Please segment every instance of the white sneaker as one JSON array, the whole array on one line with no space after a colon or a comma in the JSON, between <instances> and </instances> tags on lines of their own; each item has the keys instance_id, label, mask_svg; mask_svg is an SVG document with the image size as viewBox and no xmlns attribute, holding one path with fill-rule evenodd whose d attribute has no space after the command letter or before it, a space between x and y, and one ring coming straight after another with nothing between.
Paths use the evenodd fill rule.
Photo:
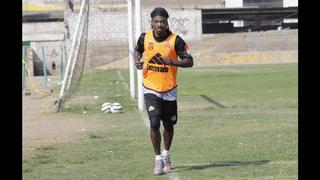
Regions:
<instances>
[{"instance_id":1,"label":"white sneaker","mask_svg":"<svg viewBox=\"0 0 320 180\"><path fill-rule=\"evenodd\" d=\"M163 173L163 169L164 165L163 160L159 159L161 160L157 160L155 161L154 174L157 175L162 175Z\"/></svg>"},{"instance_id":2,"label":"white sneaker","mask_svg":"<svg viewBox=\"0 0 320 180\"><path fill-rule=\"evenodd\" d=\"M162 155L164 164L164 166L163 170L166 172L172 172L173 168L172 169L172 164L170 158L170 154L166 154L168 155Z\"/></svg>"}]
</instances>

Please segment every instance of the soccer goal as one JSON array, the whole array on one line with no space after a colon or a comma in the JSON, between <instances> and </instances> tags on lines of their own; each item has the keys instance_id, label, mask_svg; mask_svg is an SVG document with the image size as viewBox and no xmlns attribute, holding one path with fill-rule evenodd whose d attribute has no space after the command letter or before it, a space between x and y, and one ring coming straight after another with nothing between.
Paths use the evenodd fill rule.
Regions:
<instances>
[{"instance_id":1,"label":"soccer goal","mask_svg":"<svg viewBox=\"0 0 320 180\"><path fill-rule=\"evenodd\" d=\"M55 102L57 112L62 109L65 103L73 94L77 89L79 87L86 59L87 49L88 28L89 18L90 0L82 0L75 30L72 40L71 50L70 51L64 75L60 92L59 97Z\"/></svg>"}]
</instances>

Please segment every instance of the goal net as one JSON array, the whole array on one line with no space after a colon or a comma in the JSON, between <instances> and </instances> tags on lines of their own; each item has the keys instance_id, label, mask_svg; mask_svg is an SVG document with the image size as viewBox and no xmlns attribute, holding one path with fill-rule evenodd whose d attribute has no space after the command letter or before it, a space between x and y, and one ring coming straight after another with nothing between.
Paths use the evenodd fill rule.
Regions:
<instances>
[{"instance_id":1,"label":"goal net","mask_svg":"<svg viewBox=\"0 0 320 180\"><path fill-rule=\"evenodd\" d=\"M72 97L79 87L81 80L84 67L86 59L87 52L87 48L88 28L89 18L90 0L82 0L75 30L72 41L71 49L69 55L66 68L64 74L61 88L59 98L55 103L57 107L57 112L63 108L66 101L67 101Z\"/></svg>"}]
</instances>

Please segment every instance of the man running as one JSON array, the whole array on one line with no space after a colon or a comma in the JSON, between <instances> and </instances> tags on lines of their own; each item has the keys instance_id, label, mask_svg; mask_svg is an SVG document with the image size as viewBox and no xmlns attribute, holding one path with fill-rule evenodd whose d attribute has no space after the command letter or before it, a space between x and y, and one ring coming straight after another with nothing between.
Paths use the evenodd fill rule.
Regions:
<instances>
[{"instance_id":1,"label":"man running","mask_svg":"<svg viewBox=\"0 0 320 180\"><path fill-rule=\"evenodd\" d=\"M168 172L172 171L172 164L170 158L170 148L172 143L174 132L174 126L177 122L178 115L177 112L177 85L176 80L178 67L193 67L193 59L189 51L188 46L182 38L169 30L168 20L169 16L166 10L161 7L156 7L151 13L151 25L152 31L140 34L135 50L135 64L138 69L143 69L143 77L144 99L150 122L150 136L153 146L155 154L155 161L154 174L159 175L163 174L164 171ZM161 120L164 128L163 132L164 148L161 155L160 149L161 143L160 122ZM140 61L142 57L143 53L145 53L145 57L144 61Z\"/></svg>"}]
</instances>

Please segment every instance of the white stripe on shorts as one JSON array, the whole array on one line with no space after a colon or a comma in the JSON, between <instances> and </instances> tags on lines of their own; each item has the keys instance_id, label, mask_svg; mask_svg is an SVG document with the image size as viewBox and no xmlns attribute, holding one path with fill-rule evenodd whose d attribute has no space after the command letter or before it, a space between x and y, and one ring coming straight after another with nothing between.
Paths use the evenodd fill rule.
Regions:
<instances>
[{"instance_id":1,"label":"white stripe on shorts","mask_svg":"<svg viewBox=\"0 0 320 180\"><path fill-rule=\"evenodd\" d=\"M144 94L150 93L155 95L160 98L166 101L176 101L177 97L177 87L176 87L173 89L167 92L161 93L148 89L144 87L143 88Z\"/></svg>"}]
</instances>

